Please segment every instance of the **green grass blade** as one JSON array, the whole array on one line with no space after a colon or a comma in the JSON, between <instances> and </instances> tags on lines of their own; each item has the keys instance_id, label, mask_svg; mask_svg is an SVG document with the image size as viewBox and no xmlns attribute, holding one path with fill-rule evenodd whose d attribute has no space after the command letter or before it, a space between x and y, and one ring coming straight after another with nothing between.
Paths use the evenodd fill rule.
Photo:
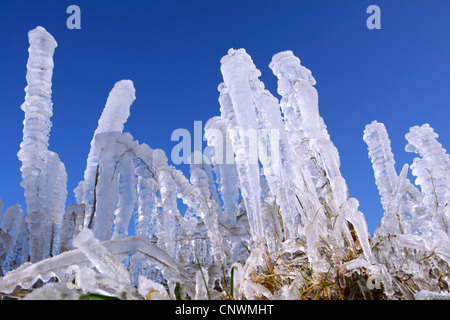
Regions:
<instances>
[{"instance_id":1,"label":"green grass blade","mask_svg":"<svg viewBox=\"0 0 450 320\"><path fill-rule=\"evenodd\" d=\"M88 293L84 295L80 295L79 300L121 300L120 298L112 296L108 296L94 293Z\"/></svg>"},{"instance_id":2,"label":"green grass blade","mask_svg":"<svg viewBox=\"0 0 450 320\"><path fill-rule=\"evenodd\" d=\"M230 290L230 294L233 299L234 299L235 295L234 297L234 272L236 268L237 270L237 267L235 266L231 268L231 278L230 283L231 281Z\"/></svg>"},{"instance_id":3,"label":"green grass blade","mask_svg":"<svg viewBox=\"0 0 450 320\"><path fill-rule=\"evenodd\" d=\"M185 300L184 296L183 295L181 286L179 282L177 282L175 288L174 292L176 300Z\"/></svg>"}]
</instances>

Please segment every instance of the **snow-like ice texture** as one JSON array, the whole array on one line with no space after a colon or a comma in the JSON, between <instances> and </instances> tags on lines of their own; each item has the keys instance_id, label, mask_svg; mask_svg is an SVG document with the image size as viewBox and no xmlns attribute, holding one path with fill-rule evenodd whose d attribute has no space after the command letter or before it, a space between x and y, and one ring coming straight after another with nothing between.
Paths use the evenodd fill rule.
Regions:
<instances>
[{"instance_id":1,"label":"snow-like ice texture","mask_svg":"<svg viewBox=\"0 0 450 320\"><path fill-rule=\"evenodd\" d=\"M77 188L80 195L77 199L78 203L84 203L86 212L84 225L88 226L91 220L91 215L95 210L94 206L95 196L95 187L98 177L99 151L96 147L96 136L101 133L110 132L122 132L125 124L130 114L130 109L131 105L135 99L135 90L132 81L128 80L121 80L116 83L108 96L105 107L98 122L98 126L95 131L88 157L87 164L84 174L84 181L80 183Z\"/></svg>"},{"instance_id":2,"label":"snow-like ice texture","mask_svg":"<svg viewBox=\"0 0 450 320\"><path fill-rule=\"evenodd\" d=\"M140 276L139 281L139 285L138 290L139 294L147 300L169 300L170 298L164 286L150 279L148 279L142 276Z\"/></svg>"},{"instance_id":3,"label":"snow-like ice texture","mask_svg":"<svg viewBox=\"0 0 450 320\"><path fill-rule=\"evenodd\" d=\"M21 107L25 114L23 138L18 155L19 159L22 163L21 171L23 180L21 184L25 191L27 210L26 217L29 235L30 260L35 262L51 255L51 246L54 236L54 225L56 217L60 217L64 211L65 199L67 194L66 187L67 177L64 166L55 153L48 151L48 145L50 129L52 124L50 118L53 113L53 106L51 100L52 75L54 66L52 57L57 44L54 38L43 27L38 27L29 32L29 57L27 65L27 83L25 101Z\"/></svg>"}]
</instances>

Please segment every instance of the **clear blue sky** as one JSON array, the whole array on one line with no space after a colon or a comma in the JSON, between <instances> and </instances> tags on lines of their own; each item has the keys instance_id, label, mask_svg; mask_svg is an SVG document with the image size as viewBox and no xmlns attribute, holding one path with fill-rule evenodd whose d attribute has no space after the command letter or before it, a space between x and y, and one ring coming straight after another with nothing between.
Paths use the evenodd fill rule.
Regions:
<instances>
[{"instance_id":1,"label":"clear blue sky","mask_svg":"<svg viewBox=\"0 0 450 320\"><path fill-rule=\"evenodd\" d=\"M20 108L24 95L28 43L27 32L39 25L47 29L58 42L54 60L53 93L54 113L49 149L58 153L68 171L69 204L74 202L73 190L83 177L90 142L109 92L117 80L133 79L137 98L131 108L131 115L125 127L135 138L153 148L162 148L169 154L176 142L170 141L172 130L184 128L193 132L194 120L204 121L219 114L217 85L222 81L219 61L229 48L245 48L263 74L261 79L272 93L276 95L276 80L268 66L273 54L283 50L292 50L312 72L317 81L320 112L326 123L332 140L340 152L342 173L348 184L351 195L360 201L360 209L366 216L370 232L374 231L383 214L365 144L362 138L364 126L374 120L384 123L388 129L399 172L404 162L411 163L414 156L404 151L405 135L411 126L429 123L440 136L440 143L450 149L449 111L450 103L450 1L446 0L380 0L212 1L130 1L0 0L0 7L0 136L2 147L0 161L0 195L7 206L19 203L25 206L17 153L22 139L23 113ZM381 30L366 29L366 9L371 3L381 7ZM68 30L66 8L74 3L81 8L81 30Z\"/></svg>"}]
</instances>

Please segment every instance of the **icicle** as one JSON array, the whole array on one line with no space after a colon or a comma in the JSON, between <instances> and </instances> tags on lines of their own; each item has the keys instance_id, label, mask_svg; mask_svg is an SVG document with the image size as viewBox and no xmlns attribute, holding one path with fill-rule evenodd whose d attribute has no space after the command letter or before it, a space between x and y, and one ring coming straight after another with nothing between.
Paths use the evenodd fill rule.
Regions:
<instances>
[{"instance_id":1,"label":"icicle","mask_svg":"<svg viewBox=\"0 0 450 320\"><path fill-rule=\"evenodd\" d=\"M327 255L337 254L336 258L342 259L338 252L344 249L351 237L346 221L351 221L360 241L366 260L371 261L371 252L368 242L368 236L367 227L362 215L357 209L358 204L351 199L347 200L348 194L346 183L340 172L340 161L338 151L331 141L325 125L319 114L318 103L318 94L314 86L316 82L310 71L301 65L299 60L290 50L274 55L270 67L278 79L278 91L282 96L281 102L290 149L296 161L296 166L292 168L293 184L297 186L296 196L306 214L304 219L305 227L303 231L306 237L309 259L316 270L325 270L329 267L330 259ZM332 252L331 247L337 252Z\"/></svg>"},{"instance_id":2,"label":"icicle","mask_svg":"<svg viewBox=\"0 0 450 320\"><path fill-rule=\"evenodd\" d=\"M412 127L406 137L409 143L406 147L406 151L411 152L419 153L422 158L416 157L411 167L413 175L416 175L416 184L420 186L424 195L423 201L428 210L435 220L437 225L441 225L442 230L449 234L448 225L450 221L450 210L448 210L450 199L450 159L446 151L437 140L438 136L428 124L425 124L420 127L416 126Z\"/></svg>"},{"instance_id":3,"label":"icicle","mask_svg":"<svg viewBox=\"0 0 450 320\"><path fill-rule=\"evenodd\" d=\"M115 225L112 239L120 239L126 237L128 233L128 227L136 202L136 182L133 164L130 158L125 155L118 159L118 171L120 172L119 183L119 198L115 222Z\"/></svg>"},{"instance_id":4,"label":"icicle","mask_svg":"<svg viewBox=\"0 0 450 320\"><path fill-rule=\"evenodd\" d=\"M237 169L240 179L241 193L244 199L249 220L251 234L254 241L258 242L263 240L263 236L260 199L261 193L259 177L259 170L257 145L252 139L253 135L256 139L257 131L257 127L255 107L249 82L249 77L252 72L257 72L249 55L242 49L236 50L230 49L227 56L224 56L221 60L221 69L224 80L224 84L228 90L229 98L228 102L221 99L221 106L223 109L232 108L229 112L233 112L236 118L237 127L233 124L226 120L227 124L229 130L237 130L232 138L234 148L236 155ZM224 93L225 86L220 94ZM248 142L245 140L248 135Z\"/></svg>"},{"instance_id":5,"label":"icicle","mask_svg":"<svg viewBox=\"0 0 450 320\"><path fill-rule=\"evenodd\" d=\"M158 231L158 241L162 247L170 254L175 256L176 252L175 240L176 230L176 218L179 214L177 203L177 185L173 177L172 171L170 169L167 165L167 158L162 150L158 150L159 152L154 154L154 159L157 164L158 170L159 170L158 181L160 187L162 207L163 213L161 219L163 221L158 221L159 225L156 227Z\"/></svg>"},{"instance_id":6,"label":"icicle","mask_svg":"<svg viewBox=\"0 0 450 320\"><path fill-rule=\"evenodd\" d=\"M96 136L101 133L110 132L122 132L124 128L124 124L127 120L130 114L130 107L135 99L135 91L132 80L121 80L115 84L108 97L105 107L99 120L97 129L95 131L94 136L91 142L91 146L87 161L87 166L84 173L84 183L78 186L83 188L82 192L76 189L76 192L82 194L82 203L84 203L86 208L85 222L85 226L88 226L92 213L94 210L93 206L94 200L95 186L97 175L97 170L99 162L98 157L100 150L96 148L95 144Z\"/></svg>"},{"instance_id":7,"label":"icicle","mask_svg":"<svg viewBox=\"0 0 450 320\"><path fill-rule=\"evenodd\" d=\"M22 163L22 185L25 191L27 207L27 219L30 241L30 258L33 262L42 259L49 253L45 248L45 237L50 218L47 209L47 176L48 142L51 125L50 118L53 113L51 98L51 92L53 68L53 55L57 44L54 38L42 27L37 27L28 33L30 45L27 67L27 83L25 101L21 107L25 114L23 138L18 155L19 159Z\"/></svg>"},{"instance_id":8,"label":"icicle","mask_svg":"<svg viewBox=\"0 0 450 320\"><path fill-rule=\"evenodd\" d=\"M358 200L354 198L350 198L344 205L342 210L345 211L345 217L353 226L357 236L362 249L365 259L370 263L374 262L371 249L369 242L369 234L367 224L363 214L358 210L359 204Z\"/></svg>"},{"instance_id":9,"label":"icicle","mask_svg":"<svg viewBox=\"0 0 450 320\"><path fill-rule=\"evenodd\" d=\"M384 237L388 235L400 234L404 232L402 232L401 220L399 220L401 216L401 208L403 195L405 194L405 185L407 178L407 174L409 167L407 164L405 164L400 174L396 180L395 185L393 186L389 202L386 206L385 213L380 224L375 232L374 236L382 236Z\"/></svg>"},{"instance_id":10,"label":"icicle","mask_svg":"<svg viewBox=\"0 0 450 320\"><path fill-rule=\"evenodd\" d=\"M126 148L123 144L115 143L121 133L115 132L113 133L106 133L98 134L95 139L96 144L95 147L102 151L98 155L99 163L99 168L98 181L96 189L96 205L94 208L93 217L88 222L88 227L91 227L92 221L96 237L102 241L109 239L112 233L114 218L114 213L117 206L118 186L117 157L126 151ZM86 215L85 222L86 224Z\"/></svg>"},{"instance_id":11,"label":"icicle","mask_svg":"<svg viewBox=\"0 0 450 320\"><path fill-rule=\"evenodd\" d=\"M387 211L397 179L397 174L395 168L394 156L391 151L391 144L384 124L374 121L370 124L366 125L363 138L368 146L369 154L373 165L373 169L376 182L381 198L381 200L384 210Z\"/></svg>"},{"instance_id":12,"label":"icicle","mask_svg":"<svg viewBox=\"0 0 450 320\"><path fill-rule=\"evenodd\" d=\"M287 135L282 118L279 102L268 90L264 90L264 84L256 77L260 74L253 71L250 82L257 108L257 118L259 130L259 158L263 167L264 174L271 192L275 197L276 201L279 205L284 227L284 237L286 240L293 239L298 235L298 225L302 220L298 201L295 195L299 192L296 187L294 181L294 172L292 168L292 158Z\"/></svg>"},{"instance_id":13,"label":"icicle","mask_svg":"<svg viewBox=\"0 0 450 320\"><path fill-rule=\"evenodd\" d=\"M283 52L273 56L272 61L269 66L278 79L278 92L282 97L280 104L283 114L284 126L287 136L288 148L285 142L282 142L281 146L283 154L282 158L287 164L286 168L294 188L295 197L299 204L302 224L305 225L309 221L313 221L316 214L320 209L321 205L317 198L313 179L319 179L313 176L309 169L316 164L311 164L311 148L306 130L303 123L295 92L292 84L299 78L302 77L314 85L315 81L312 77L309 70L300 65L299 59L293 56L292 52ZM289 165L289 156L285 154L288 149L293 160L292 165Z\"/></svg>"},{"instance_id":14,"label":"icicle","mask_svg":"<svg viewBox=\"0 0 450 320\"><path fill-rule=\"evenodd\" d=\"M234 226L236 219L235 209L239 198L239 191L238 187L239 183L234 160L234 155L231 144L231 140L226 128L226 124L222 118L218 117L210 118L205 125L205 137L209 146L213 147L212 152L212 159L214 166L214 171L216 175L220 194L223 202L224 220L229 227Z\"/></svg>"},{"instance_id":15,"label":"icicle","mask_svg":"<svg viewBox=\"0 0 450 320\"><path fill-rule=\"evenodd\" d=\"M211 254L215 258L214 260L222 266L223 270L225 270L226 262L223 250L226 244L223 240L223 235L219 228L219 209L217 201L211 194L210 189L210 178L202 167L202 165L191 165L191 182L193 186L194 195L196 200L196 208L198 212L198 215L205 224L208 230L208 235L210 239L212 247ZM193 154L192 159L196 156Z\"/></svg>"},{"instance_id":16,"label":"icicle","mask_svg":"<svg viewBox=\"0 0 450 320\"><path fill-rule=\"evenodd\" d=\"M278 78L279 91L285 100L284 110L288 109L285 114L288 123L295 124L300 128L303 128L312 150L316 152L319 169L325 172L333 191L329 196L333 197L338 207L347 201L348 193L346 184L340 172L340 161L338 151L331 141L323 121L319 114L318 101L318 95L317 90L313 87L316 83L309 70L300 64L300 60L290 51L284 51L273 56L270 67ZM292 107L293 111L288 110ZM297 117L294 119L289 119L293 117ZM300 126L298 122L301 121Z\"/></svg>"},{"instance_id":17,"label":"icicle","mask_svg":"<svg viewBox=\"0 0 450 320\"><path fill-rule=\"evenodd\" d=\"M49 151L48 158L47 169L48 173L47 178L47 202L48 204L47 209L51 219L50 221L48 233L49 237L47 241L50 242L45 244L45 252L49 251L53 255L58 253L56 249L60 246L57 243L59 228L61 224L65 210L65 205L67 194L67 175L64 164L60 160L56 153Z\"/></svg>"},{"instance_id":18,"label":"icicle","mask_svg":"<svg viewBox=\"0 0 450 320\"><path fill-rule=\"evenodd\" d=\"M138 146L135 152L136 159L135 160L135 172L138 177L137 180L137 199L138 205L137 214L135 215L136 235L147 238L155 234L155 224L157 217L157 193L159 187L156 174L157 170L154 165L153 156L154 151L147 144L143 144Z\"/></svg>"},{"instance_id":19,"label":"icicle","mask_svg":"<svg viewBox=\"0 0 450 320\"><path fill-rule=\"evenodd\" d=\"M194 151L191 156L191 160L198 159L202 159L201 164L195 164L192 160L191 165L191 171L196 168L199 168L204 171L207 177L207 180L210 198L215 210L219 213L219 206L220 206L218 194L213 175L213 170L209 161L208 157L204 156L200 151Z\"/></svg>"},{"instance_id":20,"label":"icicle","mask_svg":"<svg viewBox=\"0 0 450 320\"><path fill-rule=\"evenodd\" d=\"M154 224L152 221L153 216L156 218L157 211L156 200L156 193L154 190L154 182L150 179L140 176L138 178L137 185L138 209L136 217L136 235L146 238L150 237L152 230L154 233Z\"/></svg>"}]
</instances>

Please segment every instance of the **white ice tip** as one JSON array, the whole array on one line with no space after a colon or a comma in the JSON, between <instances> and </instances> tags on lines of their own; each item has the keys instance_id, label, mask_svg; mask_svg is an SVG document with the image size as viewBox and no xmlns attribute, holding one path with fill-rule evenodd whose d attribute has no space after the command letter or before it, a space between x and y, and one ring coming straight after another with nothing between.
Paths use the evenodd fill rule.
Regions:
<instances>
[{"instance_id":1,"label":"white ice tip","mask_svg":"<svg viewBox=\"0 0 450 320\"><path fill-rule=\"evenodd\" d=\"M253 62L250 56L246 51L244 48L236 49L231 48L230 50L229 48L227 55L224 56L220 61L222 65L231 61L234 62L239 62L244 63L249 65L253 65Z\"/></svg>"},{"instance_id":2,"label":"white ice tip","mask_svg":"<svg viewBox=\"0 0 450 320\"><path fill-rule=\"evenodd\" d=\"M29 31L28 34L29 41L31 46L35 45L40 47L43 50L48 51L52 51L57 47L57 43L53 36L48 32L47 32L45 28L39 26Z\"/></svg>"},{"instance_id":3,"label":"white ice tip","mask_svg":"<svg viewBox=\"0 0 450 320\"><path fill-rule=\"evenodd\" d=\"M118 90L127 92L131 95L133 100L135 99L135 90L133 82L130 80L128 80L124 79L126 80L121 80L115 83L113 90Z\"/></svg>"},{"instance_id":4,"label":"white ice tip","mask_svg":"<svg viewBox=\"0 0 450 320\"><path fill-rule=\"evenodd\" d=\"M277 53L274 55L270 64L269 65L275 75L279 78L285 78L292 81L300 79L308 81L315 86L316 82L310 70L305 67L301 65L300 59L294 55L292 51L288 50Z\"/></svg>"}]
</instances>

